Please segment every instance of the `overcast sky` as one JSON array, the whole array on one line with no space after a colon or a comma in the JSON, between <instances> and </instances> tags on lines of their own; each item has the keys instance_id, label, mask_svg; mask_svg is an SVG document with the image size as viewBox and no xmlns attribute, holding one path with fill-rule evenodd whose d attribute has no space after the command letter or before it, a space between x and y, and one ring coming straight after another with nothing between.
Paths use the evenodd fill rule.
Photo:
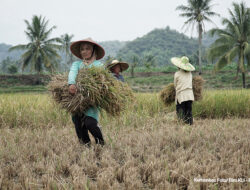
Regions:
<instances>
[{"instance_id":1,"label":"overcast sky","mask_svg":"<svg viewBox=\"0 0 250 190\"><path fill-rule=\"evenodd\" d=\"M182 28L185 18L179 17L180 11L175 10L178 5L187 5L187 0L0 0L0 43L4 43L14 45L26 43L27 41L24 31L26 28L25 19L31 21L32 15L41 15L46 17L49 21L49 26L56 25L57 27L53 32L51 37L57 37L66 33L75 35L74 36L73 40L79 40L87 37L91 37L97 41L108 41L112 40L129 41L146 34L156 28L164 28L167 26L180 32L185 32ZM212 10L218 13L223 17L228 17L228 8L232 8L232 2L241 2L241 0L215 0L211 3L215 5ZM221 27L221 18L214 17L213 20L218 27ZM210 24L206 24L206 31L215 26ZM246 5L250 7L250 0L245 0ZM184 34L190 36L192 32L188 31Z\"/></svg>"}]
</instances>

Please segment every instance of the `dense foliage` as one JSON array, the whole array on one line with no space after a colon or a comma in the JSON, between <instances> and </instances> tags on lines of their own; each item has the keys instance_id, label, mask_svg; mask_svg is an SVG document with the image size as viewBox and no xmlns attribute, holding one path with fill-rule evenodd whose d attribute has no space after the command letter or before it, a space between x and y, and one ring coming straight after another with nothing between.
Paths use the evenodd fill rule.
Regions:
<instances>
[{"instance_id":1,"label":"dense foliage","mask_svg":"<svg viewBox=\"0 0 250 190\"><path fill-rule=\"evenodd\" d=\"M28 44L17 45L10 48L9 51L18 50L25 50L25 53L22 54L22 59L21 57L22 65L22 69L23 69L28 66L31 66L31 70L35 70L38 74L39 73L45 69L51 72L56 70L55 69L57 68L57 64L60 57L57 51L60 47L60 46L56 44L56 42L60 42L60 38L53 38L49 39L49 35L50 36L52 31L57 27L55 26L50 27L52 28L48 28L48 22L50 22L44 18L46 17L38 16L34 15L31 22L25 20L26 27L27 27L25 31L26 36L28 39Z\"/></svg>"},{"instance_id":2,"label":"dense foliage","mask_svg":"<svg viewBox=\"0 0 250 190\"><path fill-rule=\"evenodd\" d=\"M104 58L104 62L108 57L119 59L129 62L131 65L135 56L139 58L137 66L145 66L143 61L149 56L154 56L154 66L163 66L170 63L169 59L174 56L179 56L186 55L190 57L192 63L195 64L198 62L198 45L195 39L189 38L183 34L180 33L167 27L164 29L156 29L143 36L132 41L127 42L121 41L109 41L99 42L104 48L106 53ZM0 63L9 56L13 61L20 60L23 51L18 51L8 52L8 49L13 46L2 43L0 45ZM57 53L62 57L59 64L58 71L63 71L67 70L70 65L66 66L65 62L67 62L64 50ZM206 48L215 40L211 37L206 34L203 43ZM203 57L203 62L206 62L205 57ZM18 65L19 69L21 65Z\"/></svg>"},{"instance_id":3,"label":"dense foliage","mask_svg":"<svg viewBox=\"0 0 250 190\"><path fill-rule=\"evenodd\" d=\"M162 66L170 63L170 58L174 56L181 56L185 55L190 56L198 50L198 46L197 42L193 39L191 39L184 35L176 31L172 30L168 27L164 29L156 29L143 36L132 41L127 43L118 53L117 57L122 57L122 59L129 62L132 61L134 54L138 55L142 59L146 55L150 54L155 56L155 64ZM142 61L140 64L143 65Z\"/></svg>"},{"instance_id":4,"label":"dense foliage","mask_svg":"<svg viewBox=\"0 0 250 190\"><path fill-rule=\"evenodd\" d=\"M228 64L232 63L236 59L238 64L237 71L242 73L242 77L243 87L244 89L246 87L245 80L245 72L247 71L246 62L249 68L250 62L250 9L246 7L246 6L243 2L239 4L233 2L233 9L229 11L230 15L229 19L223 17L222 22L225 28L223 29L213 29L211 32L212 35L217 34L218 38L210 47L208 53L208 57L212 60L216 60L215 70L217 71L219 70Z\"/></svg>"}]
</instances>

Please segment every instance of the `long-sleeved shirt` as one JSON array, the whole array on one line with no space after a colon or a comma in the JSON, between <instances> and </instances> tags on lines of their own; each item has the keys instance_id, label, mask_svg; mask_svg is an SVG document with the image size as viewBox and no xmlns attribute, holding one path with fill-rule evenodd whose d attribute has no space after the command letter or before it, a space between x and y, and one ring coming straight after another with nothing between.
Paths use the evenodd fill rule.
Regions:
<instances>
[{"instance_id":1,"label":"long-sleeved shirt","mask_svg":"<svg viewBox=\"0 0 250 190\"><path fill-rule=\"evenodd\" d=\"M68 84L76 84L76 79L79 69L86 67L89 68L93 66L99 67L104 65L100 62L101 61L95 60L94 62L87 66L86 66L81 62L83 61L77 61L73 63L70 69L70 71L68 77ZM83 113L87 116L89 116L97 120L98 122L99 116L99 112L97 107L94 107L92 106Z\"/></svg>"},{"instance_id":2,"label":"long-sleeved shirt","mask_svg":"<svg viewBox=\"0 0 250 190\"><path fill-rule=\"evenodd\" d=\"M180 104L185 101L192 100L190 101L194 101L194 96L192 86L192 76L191 72L186 72L182 70L178 71L177 71L174 76L174 84L176 92L175 101L176 105L178 100L179 105Z\"/></svg>"},{"instance_id":3,"label":"long-sleeved shirt","mask_svg":"<svg viewBox=\"0 0 250 190\"><path fill-rule=\"evenodd\" d=\"M120 81L125 82L124 77L120 74L116 75L118 74L112 73L115 78Z\"/></svg>"}]
</instances>

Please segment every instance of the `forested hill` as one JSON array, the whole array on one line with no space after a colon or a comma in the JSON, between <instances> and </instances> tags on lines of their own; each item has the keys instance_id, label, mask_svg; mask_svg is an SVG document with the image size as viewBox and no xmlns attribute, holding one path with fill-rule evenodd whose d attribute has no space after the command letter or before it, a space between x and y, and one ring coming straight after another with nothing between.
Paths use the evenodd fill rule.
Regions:
<instances>
[{"instance_id":1,"label":"forested hill","mask_svg":"<svg viewBox=\"0 0 250 190\"><path fill-rule=\"evenodd\" d=\"M171 57L176 56L184 56L182 55L190 56L195 53L198 49L198 43L196 39L192 39L183 34L180 33L174 30L171 30L168 26L164 29L156 29L143 36L132 41L127 43L118 53L118 57L120 57L124 60L130 62L133 54L137 54L141 59L144 55L149 54L155 56L156 65L161 65L168 64Z\"/></svg>"},{"instance_id":2,"label":"forested hill","mask_svg":"<svg viewBox=\"0 0 250 190\"><path fill-rule=\"evenodd\" d=\"M116 40L114 41L109 41L99 42L101 46L105 49L105 56L108 56L115 57L120 49L124 47L127 42L122 41L118 41Z\"/></svg>"},{"instance_id":3,"label":"forested hill","mask_svg":"<svg viewBox=\"0 0 250 190\"><path fill-rule=\"evenodd\" d=\"M186 55L193 59L193 54L197 54L198 48L198 43L197 39L193 39L188 37L187 36L169 28L168 26L164 29L156 29L143 36L132 41L125 42L123 41L107 41L99 42L104 48L107 56L118 58L122 58L124 61L131 62L132 55L136 54L140 57L143 58L144 55L148 54L152 54L155 58L155 65L163 65L168 64L171 57L176 56L181 56ZM12 60L19 60L21 56L24 51L16 51L8 52L8 49L12 46L0 42L0 63L8 57ZM205 33L203 40L203 47L207 48L215 39Z\"/></svg>"},{"instance_id":4,"label":"forested hill","mask_svg":"<svg viewBox=\"0 0 250 190\"><path fill-rule=\"evenodd\" d=\"M13 47L10 45L8 45L4 43L0 43L0 62L8 57L9 57L14 60L16 60L20 59L20 57L23 52L24 51L17 50L19 51L14 51L10 52L8 51L10 47Z\"/></svg>"},{"instance_id":5,"label":"forested hill","mask_svg":"<svg viewBox=\"0 0 250 190\"><path fill-rule=\"evenodd\" d=\"M109 41L99 42L103 47L105 50L105 56L117 57L116 56L117 52L128 42L120 41L114 40L116 41ZM9 52L8 49L13 46L5 44L4 43L0 43L0 62L2 61L8 57L13 60L19 60L21 56L24 51L15 51ZM60 53L62 53L61 51Z\"/></svg>"}]
</instances>

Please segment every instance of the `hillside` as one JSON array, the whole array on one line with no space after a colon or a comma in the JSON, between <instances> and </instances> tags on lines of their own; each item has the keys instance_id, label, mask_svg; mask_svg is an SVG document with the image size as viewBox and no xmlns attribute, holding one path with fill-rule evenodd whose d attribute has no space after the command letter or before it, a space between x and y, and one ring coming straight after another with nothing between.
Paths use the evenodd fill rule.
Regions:
<instances>
[{"instance_id":1,"label":"hillside","mask_svg":"<svg viewBox=\"0 0 250 190\"><path fill-rule=\"evenodd\" d=\"M103 45L103 47L105 50L105 57L109 56L114 57L116 56L119 50L125 46L127 42L115 40L116 41L109 41L99 42L102 47Z\"/></svg>"},{"instance_id":2,"label":"hillside","mask_svg":"<svg viewBox=\"0 0 250 190\"><path fill-rule=\"evenodd\" d=\"M131 62L131 57L135 54L142 58L144 55L151 54L155 57L155 66L163 66L169 63L170 58L174 56L179 56L186 55L190 57L191 61L195 64L196 57L198 46L197 39L187 37L187 36L169 28L168 26L164 29L155 29L142 37L136 39L132 41L120 41L116 40L112 41L107 41L99 42L104 48L106 52L104 59L108 56L119 58L123 59L124 61ZM0 63L8 57L13 61L19 60L21 55L22 55L23 51L18 51L8 52L8 49L13 46L2 43L0 43ZM208 33L204 34L203 43L204 50L212 44L216 38L209 36ZM65 57L63 52L58 52L62 57L61 62L59 65L58 71L63 71L67 70L69 66L65 64ZM19 71L21 65L19 63ZM142 66L142 61L140 63Z\"/></svg>"},{"instance_id":3,"label":"hillside","mask_svg":"<svg viewBox=\"0 0 250 190\"><path fill-rule=\"evenodd\" d=\"M4 43L0 43L0 62L7 58L8 57L9 57L13 60L18 60L20 57L22 53L22 51L14 51L10 52L8 51L11 46L12 48L12 45L9 45Z\"/></svg>"},{"instance_id":4,"label":"hillside","mask_svg":"<svg viewBox=\"0 0 250 190\"><path fill-rule=\"evenodd\" d=\"M169 28L168 26L164 29L156 29L152 31L140 38L138 38L132 41L127 43L118 53L118 57L120 57L129 62L131 61L130 58L133 54L137 54L139 57L143 57L143 55L147 54L151 54L155 56L156 64L157 65L161 66L165 65L169 63L169 59L174 56L180 56L185 55L190 56L196 52L198 48L197 40L186 37L187 36Z\"/></svg>"}]
</instances>

